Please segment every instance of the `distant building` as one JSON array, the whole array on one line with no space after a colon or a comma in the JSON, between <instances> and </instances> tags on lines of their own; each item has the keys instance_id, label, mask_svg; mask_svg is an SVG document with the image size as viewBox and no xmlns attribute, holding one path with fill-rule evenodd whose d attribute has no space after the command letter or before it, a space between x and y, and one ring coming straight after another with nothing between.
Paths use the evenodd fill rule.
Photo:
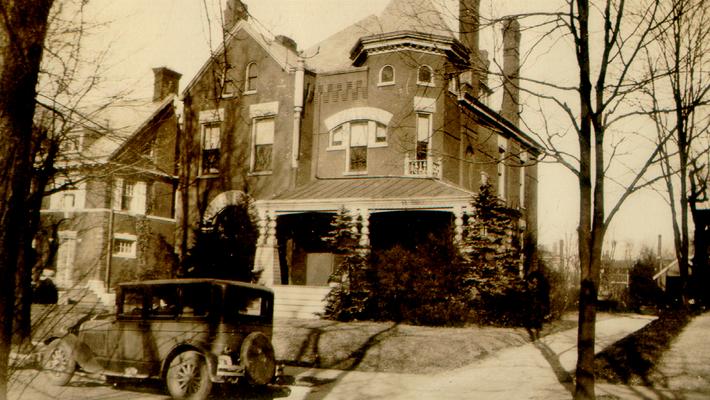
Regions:
<instances>
[{"instance_id":1,"label":"distant building","mask_svg":"<svg viewBox=\"0 0 710 400\"><path fill-rule=\"evenodd\" d=\"M165 68L154 69L156 82L154 97L146 99L117 101L80 120L65 138L57 166L60 171L49 189L62 189L44 199L42 210L42 224L55 234L58 244L54 264L56 271L55 282L62 292L77 288L90 287L108 302L107 289L119 280L126 280L140 276L140 271L155 263L155 259L169 259L173 254L174 232L175 153L177 122L174 106L180 75Z\"/></svg>"}]
</instances>

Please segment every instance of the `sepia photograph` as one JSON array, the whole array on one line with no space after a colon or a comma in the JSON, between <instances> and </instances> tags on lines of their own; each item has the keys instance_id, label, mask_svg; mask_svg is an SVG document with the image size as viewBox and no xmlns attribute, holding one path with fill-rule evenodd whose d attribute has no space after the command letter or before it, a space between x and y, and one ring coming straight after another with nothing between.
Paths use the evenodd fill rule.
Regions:
<instances>
[{"instance_id":1,"label":"sepia photograph","mask_svg":"<svg viewBox=\"0 0 710 400\"><path fill-rule=\"evenodd\" d=\"M254 399L265 400L470 399L710 399L710 218L710 1L701 0L149 0L0 0L0 400L165 400Z\"/></svg>"}]
</instances>

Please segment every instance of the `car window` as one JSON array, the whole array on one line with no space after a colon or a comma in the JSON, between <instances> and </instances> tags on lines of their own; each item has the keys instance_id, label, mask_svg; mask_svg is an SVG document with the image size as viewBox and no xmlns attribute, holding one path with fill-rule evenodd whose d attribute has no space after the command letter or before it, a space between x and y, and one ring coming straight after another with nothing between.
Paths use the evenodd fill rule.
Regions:
<instances>
[{"instance_id":1,"label":"car window","mask_svg":"<svg viewBox=\"0 0 710 400\"><path fill-rule=\"evenodd\" d=\"M150 303L149 315L151 316L166 317L164 316L170 317L175 316L179 313L178 306L178 287L175 285L162 285L152 287L150 293Z\"/></svg>"},{"instance_id":2,"label":"car window","mask_svg":"<svg viewBox=\"0 0 710 400\"><path fill-rule=\"evenodd\" d=\"M139 288L123 288L121 294L122 292L122 301L119 303L120 307L119 314L129 316L133 316L137 317L141 315L143 308L143 300L144 296L143 291Z\"/></svg>"},{"instance_id":3,"label":"car window","mask_svg":"<svg viewBox=\"0 0 710 400\"><path fill-rule=\"evenodd\" d=\"M266 299L264 299L261 292L249 290L244 288L234 287L229 287L226 292L224 309L226 318L242 318L245 316L257 317L264 316L266 307Z\"/></svg>"},{"instance_id":4,"label":"car window","mask_svg":"<svg viewBox=\"0 0 710 400\"><path fill-rule=\"evenodd\" d=\"M190 284L179 287L179 289L182 307L181 314L182 317L203 317L208 315L211 296L211 286L208 284Z\"/></svg>"}]
</instances>

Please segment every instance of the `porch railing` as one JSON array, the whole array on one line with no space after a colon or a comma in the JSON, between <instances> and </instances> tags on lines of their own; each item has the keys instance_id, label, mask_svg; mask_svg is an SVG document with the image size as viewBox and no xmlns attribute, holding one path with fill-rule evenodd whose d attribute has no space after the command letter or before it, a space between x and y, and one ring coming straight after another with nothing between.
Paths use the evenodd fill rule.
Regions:
<instances>
[{"instance_id":1,"label":"porch railing","mask_svg":"<svg viewBox=\"0 0 710 400\"><path fill-rule=\"evenodd\" d=\"M421 160L411 159L408 153L407 155L406 153L404 163L404 172L405 176L415 176L426 177L441 178L441 158L439 157L428 156L427 159Z\"/></svg>"}]
</instances>

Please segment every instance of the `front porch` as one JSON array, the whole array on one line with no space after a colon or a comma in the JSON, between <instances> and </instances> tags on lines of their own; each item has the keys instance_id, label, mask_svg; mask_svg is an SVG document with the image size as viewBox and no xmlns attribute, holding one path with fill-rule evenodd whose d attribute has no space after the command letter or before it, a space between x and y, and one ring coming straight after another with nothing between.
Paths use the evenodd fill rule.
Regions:
<instances>
[{"instance_id":1,"label":"front porch","mask_svg":"<svg viewBox=\"0 0 710 400\"><path fill-rule=\"evenodd\" d=\"M261 282L274 288L277 295L276 313L280 317L303 317L323 311L325 295L329 292L329 279L339 261L322 239L329 231L333 215L343 208L359 219L361 245L375 250L388 248L398 244L407 247L415 246L418 241L426 240L427 234L454 234L456 240L460 240L463 232L464 216L470 204L472 193L432 179L390 178L362 178L317 181L271 200L260 200L255 203L260 217L259 232L255 262L255 269L261 270Z\"/></svg>"}]
</instances>

